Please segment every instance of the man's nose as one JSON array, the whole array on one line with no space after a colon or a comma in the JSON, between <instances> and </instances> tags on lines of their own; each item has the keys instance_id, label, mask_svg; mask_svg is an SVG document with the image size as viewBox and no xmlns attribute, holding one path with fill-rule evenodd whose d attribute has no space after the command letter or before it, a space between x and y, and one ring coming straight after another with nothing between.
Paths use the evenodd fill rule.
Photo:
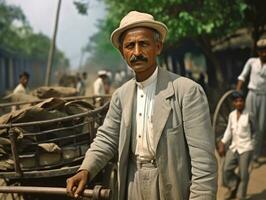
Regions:
<instances>
[{"instance_id":1,"label":"man's nose","mask_svg":"<svg viewBox=\"0 0 266 200\"><path fill-rule=\"evenodd\" d=\"M137 43L134 48L134 55L139 56L141 53L141 49L139 45Z\"/></svg>"}]
</instances>

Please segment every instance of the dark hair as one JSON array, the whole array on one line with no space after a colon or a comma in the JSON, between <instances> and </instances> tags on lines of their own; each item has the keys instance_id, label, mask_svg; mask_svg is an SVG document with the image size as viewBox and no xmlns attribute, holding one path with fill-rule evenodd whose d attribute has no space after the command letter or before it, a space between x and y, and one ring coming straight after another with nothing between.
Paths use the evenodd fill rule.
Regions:
<instances>
[{"instance_id":1,"label":"dark hair","mask_svg":"<svg viewBox=\"0 0 266 200\"><path fill-rule=\"evenodd\" d=\"M24 75L28 80L30 77L29 73L28 73L24 71L25 72L22 72L19 76L19 78L22 78Z\"/></svg>"},{"instance_id":2,"label":"dark hair","mask_svg":"<svg viewBox=\"0 0 266 200\"><path fill-rule=\"evenodd\" d=\"M232 95L232 99L235 100L238 98L242 98L244 100L245 99L244 95L242 91L233 91Z\"/></svg>"}]
</instances>

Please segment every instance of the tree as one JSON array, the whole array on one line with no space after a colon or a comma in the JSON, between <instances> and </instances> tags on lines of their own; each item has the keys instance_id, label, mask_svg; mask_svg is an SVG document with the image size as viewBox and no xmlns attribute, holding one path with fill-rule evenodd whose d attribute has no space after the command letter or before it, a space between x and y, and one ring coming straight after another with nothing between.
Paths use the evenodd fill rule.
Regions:
<instances>
[{"instance_id":1,"label":"tree","mask_svg":"<svg viewBox=\"0 0 266 200\"><path fill-rule=\"evenodd\" d=\"M45 35L41 33L34 33L21 8L13 5L8 5L4 0L0 0L0 43L1 47L5 49L16 53L23 57L33 58L42 61L46 61L48 57L48 52L50 44L50 38ZM68 65L68 61L65 57L64 53L57 48L55 55L55 65Z\"/></svg>"},{"instance_id":2,"label":"tree","mask_svg":"<svg viewBox=\"0 0 266 200\"><path fill-rule=\"evenodd\" d=\"M248 6L245 12L245 18L244 22L247 24L245 25L251 29L251 31L253 40L252 53L250 54L255 55L256 53L256 43L261 36L266 32L266 14L265 10L266 6L266 1L256 0L247 0L245 1Z\"/></svg>"},{"instance_id":3,"label":"tree","mask_svg":"<svg viewBox=\"0 0 266 200\"><path fill-rule=\"evenodd\" d=\"M30 27L29 26L26 20L26 18L24 14L20 8L16 6L11 5L7 5L4 0L0 0L0 43L2 47L9 48L12 50L15 49L15 45L19 45L17 42L20 40L19 33L22 29L26 29Z\"/></svg>"},{"instance_id":4,"label":"tree","mask_svg":"<svg viewBox=\"0 0 266 200\"><path fill-rule=\"evenodd\" d=\"M90 39L90 41L87 45L85 49L85 51L91 52L91 56L87 59L87 64L91 66L96 66L93 68L103 68L111 70L119 69L123 62L121 58L120 54L112 45L110 41L110 36L109 32L103 30L109 25L108 21L101 21L98 26L100 27L98 27L100 31L92 36Z\"/></svg>"}]
</instances>

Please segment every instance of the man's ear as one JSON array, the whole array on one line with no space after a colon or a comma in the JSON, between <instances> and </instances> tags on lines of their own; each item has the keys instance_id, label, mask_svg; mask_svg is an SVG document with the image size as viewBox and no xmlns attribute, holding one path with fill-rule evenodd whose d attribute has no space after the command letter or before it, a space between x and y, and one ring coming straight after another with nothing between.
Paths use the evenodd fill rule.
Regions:
<instances>
[{"instance_id":1,"label":"man's ear","mask_svg":"<svg viewBox=\"0 0 266 200\"><path fill-rule=\"evenodd\" d=\"M156 43L156 55L160 55L161 52L163 48L163 43L164 42L160 41Z\"/></svg>"}]
</instances>

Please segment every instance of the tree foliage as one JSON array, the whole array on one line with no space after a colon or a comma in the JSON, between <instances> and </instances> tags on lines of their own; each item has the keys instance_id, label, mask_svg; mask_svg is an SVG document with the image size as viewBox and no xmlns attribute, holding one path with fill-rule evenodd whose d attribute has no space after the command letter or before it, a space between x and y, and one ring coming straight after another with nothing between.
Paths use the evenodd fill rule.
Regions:
<instances>
[{"instance_id":1,"label":"tree foliage","mask_svg":"<svg viewBox=\"0 0 266 200\"><path fill-rule=\"evenodd\" d=\"M266 32L266 14L265 10L266 6L266 1L256 0L245 0L245 1L248 6L248 7L245 12L245 21L244 19L245 26L249 27L251 31L253 40L252 54L254 55L256 51L256 43L259 38Z\"/></svg>"},{"instance_id":2,"label":"tree foliage","mask_svg":"<svg viewBox=\"0 0 266 200\"><path fill-rule=\"evenodd\" d=\"M91 53L91 55L88 59L87 64L94 66L96 67L94 68L105 68L111 70L120 69L123 62L121 58L120 54L112 45L110 41L110 35L108 31L104 31L105 27L107 27L111 24L107 21L101 21L99 24L99 32L95 34L90 38L90 42L87 45L85 50Z\"/></svg>"},{"instance_id":3,"label":"tree foliage","mask_svg":"<svg viewBox=\"0 0 266 200\"><path fill-rule=\"evenodd\" d=\"M20 7L12 5L8 5L4 0L0 0L0 46L5 49L25 57L33 58L39 60L46 61L48 57L48 53L50 45L50 38L45 35L41 33L34 33L23 12ZM68 60L65 57L64 53L57 49L55 55L55 65L62 64L68 64Z\"/></svg>"}]
</instances>

